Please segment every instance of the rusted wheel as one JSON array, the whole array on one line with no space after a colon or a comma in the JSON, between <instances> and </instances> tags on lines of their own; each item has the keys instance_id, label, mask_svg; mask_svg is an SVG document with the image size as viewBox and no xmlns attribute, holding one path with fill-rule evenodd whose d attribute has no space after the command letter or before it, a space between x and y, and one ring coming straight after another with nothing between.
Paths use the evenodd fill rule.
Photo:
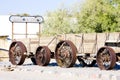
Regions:
<instances>
[{"instance_id":1,"label":"rusted wheel","mask_svg":"<svg viewBox=\"0 0 120 80\"><path fill-rule=\"evenodd\" d=\"M24 63L26 56L27 55L23 54L27 52L27 50L25 46L22 42L18 41L14 41L16 42L12 42L9 48L9 58L10 62L14 65L22 65Z\"/></svg>"},{"instance_id":2,"label":"rusted wheel","mask_svg":"<svg viewBox=\"0 0 120 80\"><path fill-rule=\"evenodd\" d=\"M113 69L116 63L116 55L113 49L109 47L103 47L98 50L96 59L98 66L101 70L108 70Z\"/></svg>"},{"instance_id":3,"label":"rusted wheel","mask_svg":"<svg viewBox=\"0 0 120 80\"><path fill-rule=\"evenodd\" d=\"M45 66L49 64L50 60L50 55L51 53L50 49L46 46L39 46L36 51L35 56L36 63L41 66Z\"/></svg>"},{"instance_id":4,"label":"rusted wheel","mask_svg":"<svg viewBox=\"0 0 120 80\"><path fill-rule=\"evenodd\" d=\"M74 44L70 41L68 40L63 40L65 41L60 41L57 45L55 51L55 56L57 63L60 67L67 67L65 68L72 67L75 63L76 61L76 57L77 49Z\"/></svg>"}]
</instances>

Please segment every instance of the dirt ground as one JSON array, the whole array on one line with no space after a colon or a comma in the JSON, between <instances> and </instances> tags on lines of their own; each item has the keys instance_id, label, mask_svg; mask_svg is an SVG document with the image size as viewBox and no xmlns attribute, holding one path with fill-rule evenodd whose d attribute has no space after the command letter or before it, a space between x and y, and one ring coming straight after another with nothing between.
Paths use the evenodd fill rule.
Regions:
<instances>
[{"instance_id":1,"label":"dirt ground","mask_svg":"<svg viewBox=\"0 0 120 80\"><path fill-rule=\"evenodd\" d=\"M30 59L26 59L26 60L23 65L19 66L12 65L8 60L1 61L0 64L0 80L120 80L120 64L118 63L113 70L105 71L107 70L100 70L97 66L91 67L81 67L78 61L76 63L74 67L68 68L62 68L58 66L57 65L56 61L53 59L51 60L49 65L48 66L44 66L43 68L43 66L33 65L33 64Z\"/></svg>"}]
</instances>

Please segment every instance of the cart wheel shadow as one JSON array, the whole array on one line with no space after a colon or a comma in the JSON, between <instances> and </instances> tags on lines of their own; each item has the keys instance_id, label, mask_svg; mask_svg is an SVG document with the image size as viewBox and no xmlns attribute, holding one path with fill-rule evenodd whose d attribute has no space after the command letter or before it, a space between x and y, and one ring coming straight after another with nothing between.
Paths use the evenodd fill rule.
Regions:
<instances>
[{"instance_id":1,"label":"cart wheel shadow","mask_svg":"<svg viewBox=\"0 0 120 80\"><path fill-rule=\"evenodd\" d=\"M49 63L48 66L57 66L59 65L55 62L51 62L53 63ZM74 67L83 67L79 64L75 64L75 65L72 66ZM72 67L71 66L71 68L72 68Z\"/></svg>"},{"instance_id":2,"label":"cart wheel shadow","mask_svg":"<svg viewBox=\"0 0 120 80\"><path fill-rule=\"evenodd\" d=\"M117 62L114 68L114 70L120 70L120 64L117 64Z\"/></svg>"},{"instance_id":3,"label":"cart wheel shadow","mask_svg":"<svg viewBox=\"0 0 120 80\"><path fill-rule=\"evenodd\" d=\"M56 62L51 62L53 63L49 63L48 66L58 66Z\"/></svg>"},{"instance_id":4,"label":"cart wheel shadow","mask_svg":"<svg viewBox=\"0 0 120 80\"><path fill-rule=\"evenodd\" d=\"M55 62L52 62L47 65L48 66L54 67L59 65ZM81 68L79 67L83 68L84 67L80 64L76 63L73 67L70 68ZM118 65L117 62L113 70L120 70L120 62ZM28 64L23 64L23 66L26 66L35 65L37 64L30 63ZM97 63L92 67L99 68L97 64ZM86 65L85 67L87 67ZM91 68L90 66L89 68Z\"/></svg>"}]
</instances>

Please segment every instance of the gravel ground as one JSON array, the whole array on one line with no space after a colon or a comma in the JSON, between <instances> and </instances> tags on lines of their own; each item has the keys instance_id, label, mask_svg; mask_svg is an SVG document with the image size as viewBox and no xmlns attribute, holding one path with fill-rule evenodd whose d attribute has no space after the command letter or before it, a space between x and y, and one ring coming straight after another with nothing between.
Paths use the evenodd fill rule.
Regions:
<instances>
[{"instance_id":1,"label":"gravel ground","mask_svg":"<svg viewBox=\"0 0 120 80\"><path fill-rule=\"evenodd\" d=\"M42 67L44 66L33 65L31 61L29 60L31 59L26 59L25 63L23 65L19 66L17 66L11 65L11 63L7 61L4 61L0 62L0 80L120 80L120 66L118 63L115 67L115 69L107 71L105 70L100 70L97 66L95 67L82 67L80 66L78 60L76 63L74 67L68 68L62 68L58 66L57 65L55 60L51 60L50 64L48 66Z\"/></svg>"}]
</instances>

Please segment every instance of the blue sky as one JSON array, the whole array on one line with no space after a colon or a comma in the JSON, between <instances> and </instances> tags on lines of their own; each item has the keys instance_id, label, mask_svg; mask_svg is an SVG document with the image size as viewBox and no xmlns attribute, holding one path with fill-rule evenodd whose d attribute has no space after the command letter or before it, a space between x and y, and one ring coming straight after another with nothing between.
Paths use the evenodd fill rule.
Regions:
<instances>
[{"instance_id":1,"label":"blue sky","mask_svg":"<svg viewBox=\"0 0 120 80\"><path fill-rule=\"evenodd\" d=\"M78 2L83 3L84 0L1 0L0 3L0 15L5 15L14 14L18 14L27 13L31 15L43 15L47 12L45 11L53 11L60 7L61 4L64 4L65 7L69 7Z\"/></svg>"}]
</instances>

